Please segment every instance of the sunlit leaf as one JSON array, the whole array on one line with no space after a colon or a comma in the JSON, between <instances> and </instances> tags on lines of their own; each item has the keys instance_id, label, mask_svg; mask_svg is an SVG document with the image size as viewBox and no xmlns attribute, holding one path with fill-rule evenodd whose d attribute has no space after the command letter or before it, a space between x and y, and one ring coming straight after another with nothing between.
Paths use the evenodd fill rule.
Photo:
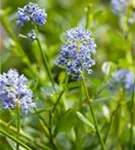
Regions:
<instances>
[{"instance_id":1,"label":"sunlit leaf","mask_svg":"<svg viewBox=\"0 0 135 150\"><path fill-rule=\"evenodd\" d=\"M13 150L16 150L16 142L15 142L9 138L7 137L6 139L8 143L11 147ZM19 146L19 150L27 150L21 146Z\"/></svg>"},{"instance_id":2,"label":"sunlit leaf","mask_svg":"<svg viewBox=\"0 0 135 150\"><path fill-rule=\"evenodd\" d=\"M94 129L94 125L81 113L80 112L76 112L77 116L83 123L87 125L91 128Z\"/></svg>"}]
</instances>

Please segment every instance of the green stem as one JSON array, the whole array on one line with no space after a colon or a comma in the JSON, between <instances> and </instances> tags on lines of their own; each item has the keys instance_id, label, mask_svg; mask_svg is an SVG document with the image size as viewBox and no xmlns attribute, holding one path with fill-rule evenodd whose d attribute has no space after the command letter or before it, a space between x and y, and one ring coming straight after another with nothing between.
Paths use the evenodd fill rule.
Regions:
<instances>
[{"instance_id":1,"label":"green stem","mask_svg":"<svg viewBox=\"0 0 135 150\"><path fill-rule=\"evenodd\" d=\"M20 129L20 108L18 104L17 109L17 139L19 139ZM16 148L16 150L19 150L19 143L17 143Z\"/></svg>"},{"instance_id":2,"label":"green stem","mask_svg":"<svg viewBox=\"0 0 135 150\"><path fill-rule=\"evenodd\" d=\"M35 108L35 113L38 118L43 129L47 137L49 137L49 130L48 132L49 127L48 126L44 120L39 114L37 110Z\"/></svg>"},{"instance_id":3,"label":"green stem","mask_svg":"<svg viewBox=\"0 0 135 150\"><path fill-rule=\"evenodd\" d=\"M46 134L50 139L51 146L56 150L57 150L57 148L54 143L53 139L52 130L51 131L52 127L52 116L50 112L49 115L49 126L48 126L40 115L39 115L37 110L35 108L35 112L38 117L43 128ZM47 125L48 128L46 128ZM48 136L50 135L50 137ZM48 134L49 132L49 135Z\"/></svg>"},{"instance_id":4,"label":"green stem","mask_svg":"<svg viewBox=\"0 0 135 150\"><path fill-rule=\"evenodd\" d=\"M20 145L28 150L33 150L21 141L10 134L2 129L1 127L0 129L0 133L1 133L14 141Z\"/></svg>"},{"instance_id":5,"label":"green stem","mask_svg":"<svg viewBox=\"0 0 135 150\"><path fill-rule=\"evenodd\" d=\"M43 145L44 144L39 143L36 141L31 138L33 137L31 137L22 131L20 132L20 136L23 140L24 139L29 142L29 143L31 146L37 148L34 146L36 146L43 149L50 150L52 150L48 147ZM17 130L14 126L10 125L10 126L2 120L0 120L0 126L4 126L1 128L3 128L7 131L9 132L10 131L14 133L12 134L16 134L17 132Z\"/></svg>"},{"instance_id":6,"label":"green stem","mask_svg":"<svg viewBox=\"0 0 135 150\"><path fill-rule=\"evenodd\" d=\"M64 93L66 88L64 87L67 85L68 81L68 76L66 76L65 81L65 83L63 89L60 93L56 101L56 102L53 107L49 114L49 120L50 128L49 126L50 138L50 143L52 144L53 148L57 149L57 148L54 143L53 141L52 128L53 116L57 106L59 103Z\"/></svg>"},{"instance_id":7,"label":"green stem","mask_svg":"<svg viewBox=\"0 0 135 150\"><path fill-rule=\"evenodd\" d=\"M2 73L2 62L0 62L0 73Z\"/></svg>"},{"instance_id":8,"label":"green stem","mask_svg":"<svg viewBox=\"0 0 135 150\"><path fill-rule=\"evenodd\" d=\"M46 70L49 78L52 84L53 87L54 85L54 80L52 76L52 75L48 62L47 56L45 52L43 50L39 39L38 36L37 36L36 40L40 51L43 63ZM33 24L34 26L34 27L36 34L37 35L38 35L38 31L37 26Z\"/></svg>"},{"instance_id":9,"label":"green stem","mask_svg":"<svg viewBox=\"0 0 135 150\"><path fill-rule=\"evenodd\" d=\"M86 85L83 75L82 78L84 88L88 101L90 108L91 113L94 123L95 128L100 142L101 146L103 150L106 150L103 140L101 136L101 134L99 130L96 118L92 107L90 98Z\"/></svg>"},{"instance_id":10,"label":"green stem","mask_svg":"<svg viewBox=\"0 0 135 150\"><path fill-rule=\"evenodd\" d=\"M50 138L50 142L53 148L53 149L57 150L57 148L55 144L53 139L52 128L52 121L53 115L51 111L49 113L49 126L50 124L49 128Z\"/></svg>"},{"instance_id":11,"label":"green stem","mask_svg":"<svg viewBox=\"0 0 135 150\"><path fill-rule=\"evenodd\" d=\"M58 97L57 101L56 99L56 104L55 102L53 109L52 107L52 111L50 111L49 116L49 123L50 127L49 128L50 138L50 142L53 147L53 148L57 149L53 141L52 128L53 116L57 106L59 103L63 94L64 94L64 90L63 89Z\"/></svg>"},{"instance_id":12,"label":"green stem","mask_svg":"<svg viewBox=\"0 0 135 150\"><path fill-rule=\"evenodd\" d=\"M93 109L91 104L91 100L87 89L85 81L83 75L82 78L84 88L88 101L90 108L90 109L94 123L96 130L100 143L103 150L106 150L103 139L102 138L100 134L100 133L97 122ZM92 22L92 15L90 15L90 13L91 5L89 5L88 7L87 5L86 16L86 27L84 28L88 29L90 25L90 22Z\"/></svg>"},{"instance_id":13,"label":"green stem","mask_svg":"<svg viewBox=\"0 0 135 150\"><path fill-rule=\"evenodd\" d=\"M110 130L112 126L113 121L120 107L120 103L119 102L116 108L114 112L113 110L113 113L112 113L109 125L107 132L105 136L104 143L106 143L108 136L110 132Z\"/></svg>"},{"instance_id":14,"label":"green stem","mask_svg":"<svg viewBox=\"0 0 135 150\"><path fill-rule=\"evenodd\" d=\"M63 90L61 91L57 99L55 104L54 105L52 109L52 113L54 113L55 110L61 99L61 98L63 95L66 89L66 86L68 82L68 77L67 74L65 78Z\"/></svg>"},{"instance_id":15,"label":"green stem","mask_svg":"<svg viewBox=\"0 0 135 150\"><path fill-rule=\"evenodd\" d=\"M92 23L92 14L90 14L91 9L92 5L88 5L86 8L86 24L85 28L88 29L90 28L90 23Z\"/></svg>"},{"instance_id":16,"label":"green stem","mask_svg":"<svg viewBox=\"0 0 135 150\"><path fill-rule=\"evenodd\" d=\"M134 104L135 106L134 101L134 94L135 84L134 82L132 93L131 101L131 105L130 118L131 125L130 130L130 150L133 150L133 133L134 119Z\"/></svg>"},{"instance_id":17,"label":"green stem","mask_svg":"<svg viewBox=\"0 0 135 150\"><path fill-rule=\"evenodd\" d=\"M62 90L59 95L57 99L55 104L54 105L52 109L52 113L54 113L55 110L60 101L62 96L63 96L64 92L64 90Z\"/></svg>"}]
</instances>

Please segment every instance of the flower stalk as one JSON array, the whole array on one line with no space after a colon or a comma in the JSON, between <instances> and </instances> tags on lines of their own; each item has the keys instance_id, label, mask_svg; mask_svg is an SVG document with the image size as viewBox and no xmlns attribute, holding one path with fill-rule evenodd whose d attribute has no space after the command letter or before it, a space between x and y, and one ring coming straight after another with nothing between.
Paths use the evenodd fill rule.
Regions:
<instances>
[{"instance_id":1,"label":"flower stalk","mask_svg":"<svg viewBox=\"0 0 135 150\"><path fill-rule=\"evenodd\" d=\"M53 87L55 83L54 84L54 80L52 76L52 75L48 62L47 54L43 51L40 41L38 37L38 30L36 25L34 23L34 27L37 37L36 35L36 40L39 48L43 63L48 75L50 81L51 81Z\"/></svg>"},{"instance_id":2,"label":"flower stalk","mask_svg":"<svg viewBox=\"0 0 135 150\"><path fill-rule=\"evenodd\" d=\"M18 103L17 105L17 109L16 107L17 113L17 139L19 139L20 129L20 107ZM19 150L19 143L17 141L16 150Z\"/></svg>"},{"instance_id":3,"label":"flower stalk","mask_svg":"<svg viewBox=\"0 0 135 150\"><path fill-rule=\"evenodd\" d=\"M83 85L86 95L89 105L91 114L92 116L92 120L93 118L95 128L100 142L101 146L103 150L106 150L104 142L101 136L101 134L99 130L98 125L94 112L91 104L91 100L87 89L84 77L82 75L82 79Z\"/></svg>"},{"instance_id":4,"label":"flower stalk","mask_svg":"<svg viewBox=\"0 0 135 150\"><path fill-rule=\"evenodd\" d=\"M135 82L134 80L134 84L131 98L131 105L130 118L130 125L131 123L130 132L130 150L133 150L133 133L134 119L134 109L135 107L134 96Z\"/></svg>"}]
</instances>

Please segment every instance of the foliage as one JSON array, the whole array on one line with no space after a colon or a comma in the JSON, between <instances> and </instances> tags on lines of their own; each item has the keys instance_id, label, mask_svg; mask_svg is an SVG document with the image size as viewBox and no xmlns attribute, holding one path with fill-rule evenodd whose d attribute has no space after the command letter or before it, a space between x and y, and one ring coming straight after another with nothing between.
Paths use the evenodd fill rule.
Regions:
<instances>
[{"instance_id":1,"label":"foliage","mask_svg":"<svg viewBox=\"0 0 135 150\"><path fill-rule=\"evenodd\" d=\"M0 32L1 36L0 43L0 133L0 149L9 150L63 150L98 150L102 149L111 150L135 150L135 99L134 95L135 89L135 5L134 0L127 0L125 3L121 0L104 0L100 1L96 0L87 1L77 0L46 0L32 1L28 4L27 0L17 1L6 0L2 2L2 8L0 11L0 23L1 21ZM19 86L23 80L19 82L16 76L12 75L10 79L2 74L7 72L11 69L15 69L21 74L27 77L28 82L27 89L24 93L24 87L20 89L21 94L14 88ZM34 108L25 114L20 113L20 109L24 107L21 102L21 96L28 91L34 94L30 96L30 102L34 104ZM14 103L14 107L10 107L5 110L1 104L8 100L8 105ZM62 69L58 64L59 58L62 65ZM93 57L92 54L96 47L96 52ZM16 83L16 85L10 83L11 81ZM63 63L63 58L67 61ZM28 104L29 100L25 99ZM15 101L18 97L19 101ZM75 78L77 74L79 77Z\"/></svg>"}]
</instances>

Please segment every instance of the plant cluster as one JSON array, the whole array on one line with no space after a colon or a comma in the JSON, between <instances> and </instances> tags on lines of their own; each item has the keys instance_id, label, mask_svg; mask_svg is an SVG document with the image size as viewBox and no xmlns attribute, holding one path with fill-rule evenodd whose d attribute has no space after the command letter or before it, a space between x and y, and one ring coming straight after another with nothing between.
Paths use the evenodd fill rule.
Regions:
<instances>
[{"instance_id":1,"label":"plant cluster","mask_svg":"<svg viewBox=\"0 0 135 150\"><path fill-rule=\"evenodd\" d=\"M37 4L30 2L23 7L19 8L13 23L17 30L15 33L10 26L10 18L8 17L10 10L5 9L0 12L1 25L7 34L7 39L3 45L0 58L0 109L1 113L0 126L0 149L8 149L19 150L23 149L32 150L98 150L135 150L135 144L135 90L135 3L131 0L111 0L108 7L103 11L97 1L95 2L99 5L98 9L94 10L92 5L84 3L86 7L85 16L80 22L74 18L77 21L71 25L67 25L64 17L58 16L57 11L53 10L48 13ZM103 18L108 16L114 18L107 24ZM61 2L61 4L66 5L66 2ZM52 12L53 18L50 17ZM57 43L53 44L54 40Z\"/></svg>"}]
</instances>

